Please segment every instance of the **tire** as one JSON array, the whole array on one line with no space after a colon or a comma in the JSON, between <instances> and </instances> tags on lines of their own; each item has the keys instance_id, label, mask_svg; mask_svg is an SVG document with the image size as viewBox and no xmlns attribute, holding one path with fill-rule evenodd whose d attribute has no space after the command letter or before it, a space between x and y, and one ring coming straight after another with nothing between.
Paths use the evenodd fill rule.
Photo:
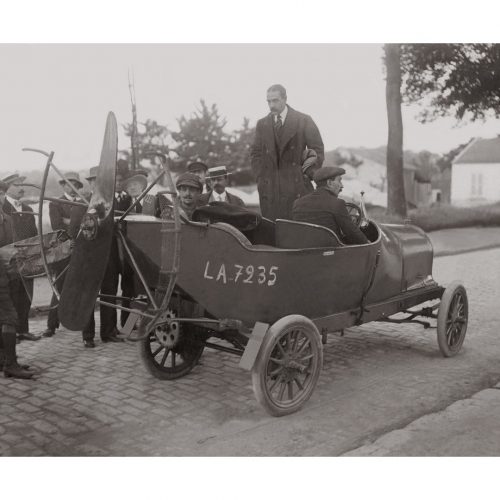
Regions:
<instances>
[{"instance_id":1,"label":"tire","mask_svg":"<svg viewBox=\"0 0 500 500\"><path fill-rule=\"evenodd\" d=\"M308 318L298 315L289 315L275 322L267 332L252 370L252 383L255 396L257 400L269 414L279 417L293 413L299 410L311 396L316 386L323 363L323 350L320 335L315 325Z\"/></svg>"},{"instance_id":2,"label":"tire","mask_svg":"<svg viewBox=\"0 0 500 500\"><path fill-rule=\"evenodd\" d=\"M467 329L468 317L468 303L467 294L464 286L460 282L455 281L446 288L441 300L438 313L437 324L437 337L439 348L444 357L451 357L457 354L460 350L464 341Z\"/></svg>"},{"instance_id":3,"label":"tire","mask_svg":"<svg viewBox=\"0 0 500 500\"><path fill-rule=\"evenodd\" d=\"M174 322L169 325L158 323L145 339L139 342L139 351L146 368L154 377L164 380L173 380L187 375L198 362L203 352L205 343L196 336L196 327L191 324ZM150 319L142 317L139 327L139 335L143 335ZM164 317L169 318L176 317L172 311L166 311Z\"/></svg>"}]
</instances>

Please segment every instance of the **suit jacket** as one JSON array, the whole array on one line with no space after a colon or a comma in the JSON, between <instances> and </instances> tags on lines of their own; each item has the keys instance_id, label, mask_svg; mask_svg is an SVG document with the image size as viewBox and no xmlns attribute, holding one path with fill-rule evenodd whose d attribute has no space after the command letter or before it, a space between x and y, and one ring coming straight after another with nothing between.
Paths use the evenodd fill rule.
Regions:
<instances>
[{"instance_id":1,"label":"suit jacket","mask_svg":"<svg viewBox=\"0 0 500 500\"><path fill-rule=\"evenodd\" d=\"M272 219L281 218L290 219L294 201L308 192L312 192L313 188L309 178L302 173L302 156L305 149L314 149L318 156L316 167L308 170L308 175L312 176L315 169L321 167L324 159L324 148L320 133L311 117L295 110L288 106L288 112L280 134L279 142L275 137L273 116L270 114L257 121L255 139L250 153L252 169L256 178L259 193L261 212L264 217Z\"/></svg>"},{"instance_id":2,"label":"suit jacket","mask_svg":"<svg viewBox=\"0 0 500 500\"><path fill-rule=\"evenodd\" d=\"M293 219L298 221L312 223L326 227L334 231L344 243L351 244L362 244L369 243L368 239L352 221L348 213L344 200L340 199L332 192L326 188L320 187L316 191L301 198L296 201L293 206Z\"/></svg>"},{"instance_id":3,"label":"suit jacket","mask_svg":"<svg viewBox=\"0 0 500 500\"><path fill-rule=\"evenodd\" d=\"M34 214L33 216L33 211L29 205L21 203L21 212L31 212L31 214L26 214L20 213L14 208L10 202L6 199L3 206L3 211L11 217L13 229L13 241L18 241L37 236L37 229Z\"/></svg>"},{"instance_id":4,"label":"suit jacket","mask_svg":"<svg viewBox=\"0 0 500 500\"><path fill-rule=\"evenodd\" d=\"M239 206L244 207L245 205L243 201L237 196L226 191L226 202L231 205ZM210 201L210 198L212 194L212 190L208 192L200 195L198 202L198 206L208 205Z\"/></svg>"},{"instance_id":5,"label":"suit jacket","mask_svg":"<svg viewBox=\"0 0 500 500\"><path fill-rule=\"evenodd\" d=\"M86 211L86 207L79 207L60 202L53 202L51 201L49 205L49 213L52 229L55 231L64 229L70 238L74 238L77 236L82 218ZM59 199L64 200L68 200L63 194ZM69 219L69 225L67 221L63 219Z\"/></svg>"}]
</instances>

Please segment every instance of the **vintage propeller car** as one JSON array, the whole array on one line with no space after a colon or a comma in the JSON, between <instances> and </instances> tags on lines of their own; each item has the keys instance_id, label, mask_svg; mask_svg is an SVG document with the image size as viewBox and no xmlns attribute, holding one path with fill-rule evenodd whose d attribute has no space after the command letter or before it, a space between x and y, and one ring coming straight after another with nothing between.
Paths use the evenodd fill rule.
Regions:
<instances>
[{"instance_id":1,"label":"vintage propeller car","mask_svg":"<svg viewBox=\"0 0 500 500\"><path fill-rule=\"evenodd\" d=\"M111 112L108 116L97 181L72 252L59 307L60 320L69 330L81 330L96 305L130 311L124 330L129 339L139 342L141 356L149 372L157 378L171 380L187 375L196 365L205 347L241 355L239 365L251 372L253 388L256 398L270 415L282 416L299 410L313 393L322 369L323 341L327 334L372 321L417 322L429 327L429 319L436 320L438 345L443 355L448 357L459 353L466 333L468 314L467 293L462 283L454 282L445 289L432 279L433 248L424 231L412 225L378 224L366 218L363 207L350 206L353 216L369 240L368 245L344 245L338 235L321 226L288 220L270 221L251 211L232 211L218 204L197 208L191 220L182 220L166 157L160 157L172 202L173 217L158 218L153 214L131 214L132 208L117 216L113 211L117 142L116 119ZM117 240L135 272L139 292L129 309L119 304L120 298L100 295L99 291L113 238ZM44 181L52 164L52 153L47 160ZM148 186L137 200L145 198L152 186ZM392 318L397 313L405 313L404 317Z\"/></svg>"}]
</instances>

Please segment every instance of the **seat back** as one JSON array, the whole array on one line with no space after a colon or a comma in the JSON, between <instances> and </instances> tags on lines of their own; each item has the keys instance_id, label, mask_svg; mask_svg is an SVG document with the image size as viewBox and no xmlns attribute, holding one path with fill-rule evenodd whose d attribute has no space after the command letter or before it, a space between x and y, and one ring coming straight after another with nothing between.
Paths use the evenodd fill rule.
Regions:
<instances>
[{"instance_id":1,"label":"seat back","mask_svg":"<svg viewBox=\"0 0 500 500\"><path fill-rule=\"evenodd\" d=\"M308 248L336 247L343 246L336 234L331 230L325 227L309 223L280 219L276 219L276 247L281 248L295 249Z\"/></svg>"}]
</instances>

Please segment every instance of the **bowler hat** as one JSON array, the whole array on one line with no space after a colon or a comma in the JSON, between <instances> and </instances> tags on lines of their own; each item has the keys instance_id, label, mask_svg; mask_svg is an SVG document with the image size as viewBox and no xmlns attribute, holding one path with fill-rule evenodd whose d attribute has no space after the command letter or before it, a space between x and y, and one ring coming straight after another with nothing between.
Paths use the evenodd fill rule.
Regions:
<instances>
[{"instance_id":1,"label":"bowler hat","mask_svg":"<svg viewBox=\"0 0 500 500\"><path fill-rule=\"evenodd\" d=\"M334 166L323 166L317 170L314 174L313 180L317 183L318 182L336 177L345 174L345 170L343 168Z\"/></svg>"},{"instance_id":2,"label":"bowler hat","mask_svg":"<svg viewBox=\"0 0 500 500\"><path fill-rule=\"evenodd\" d=\"M89 169L89 176L85 178L88 181L96 178L99 170L99 166L94 166Z\"/></svg>"},{"instance_id":3,"label":"bowler hat","mask_svg":"<svg viewBox=\"0 0 500 500\"><path fill-rule=\"evenodd\" d=\"M66 183L66 179L73 183L75 186L80 188L84 186L80 180L80 175L76 172L69 172L65 174L65 178L58 181L62 185Z\"/></svg>"},{"instance_id":4,"label":"bowler hat","mask_svg":"<svg viewBox=\"0 0 500 500\"><path fill-rule=\"evenodd\" d=\"M178 176L176 183L176 188L183 186L188 186L193 187L200 190L200 193L203 189L203 185L198 176L190 172L186 172Z\"/></svg>"},{"instance_id":5,"label":"bowler hat","mask_svg":"<svg viewBox=\"0 0 500 500\"><path fill-rule=\"evenodd\" d=\"M208 174L207 178L210 179L227 176L232 174L227 171L227 170L226 166L216 166L218 167L213 167L208 169Z\"/></svg>"},{"instance_id":6,"label":"bowler hat","mask_svg":"<svg viewBox=\"0 0 500 500\"><path fill-rule=\"evenodd\" d=\"M204 163L200 161L196 161L189 164L188 163L187 170L188 172L192 172L200 170L204 170L206 172L209 170L207 165Z\"/></svg>"},{"instance_id":7,"label":"bowler hat","mask_svg":"<svg viewBox=\"0 0 500 500\"><path fill-rule=\"evenodd\" d=\"M123 183L123 187L126 191L126 189L129 184L130 183L135 181L140 183L141 185L141 191L142 191L146 188L147 184L147 176L141 173L135 173L128 177L127 177Z\"/></svg>"},{"instance_id":8,"label":"bowler hat","mask_svg":"<svg viewBox=\"0 0 500 500\"><path fill-rule=\"evenodd\" d=\"M26 178L26 176L20 176L20 175L16 173L17 174L11 174L0 180L10 186L10 185L14 185L21 184Z\"/></svg>"},{"instance_id":9,"label":"bowler hat","mask_svg":"<svg viewBox=\"0 0 500 500\"><path fill-rule=\"evenodd\" d=\"M124 159L118 159L116 165L116 173L125 177L128 175L129 171L129 167L128 162Z\"/></svg>"}]
</instances>

